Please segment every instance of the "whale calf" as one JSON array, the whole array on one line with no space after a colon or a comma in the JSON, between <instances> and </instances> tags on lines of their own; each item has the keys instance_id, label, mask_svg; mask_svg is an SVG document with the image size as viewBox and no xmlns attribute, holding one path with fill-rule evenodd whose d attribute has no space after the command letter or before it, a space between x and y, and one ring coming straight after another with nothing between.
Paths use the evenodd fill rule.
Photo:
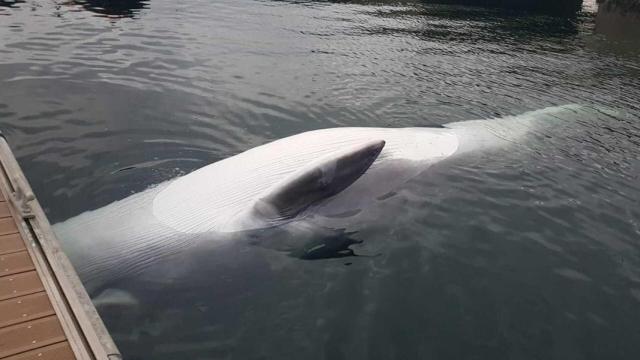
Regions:
<instances>
[{"instance_id":1,"label":"whale calf","mask_svg":"<svg viewBox=\"0 0 640 360\"><path fill-rule=\"evenodd\" d=\"M233 238L232 234L244 233L304 221L327 219L344 219L346 227L350 216L382 198L435 163L480 150L517 144L528 134L560 121L580 114L582 107L578 105L564 105L501 118L457 122L434 128L377 128L355 127L314 130L273 141L204 167L184 176L168 181L96 210L89 211L53 226L72 262L85 283L99 283L114 277L114 273L132 273L164 258L184 251L198 243L214 243Z\"/></svg>"}]
</instances>

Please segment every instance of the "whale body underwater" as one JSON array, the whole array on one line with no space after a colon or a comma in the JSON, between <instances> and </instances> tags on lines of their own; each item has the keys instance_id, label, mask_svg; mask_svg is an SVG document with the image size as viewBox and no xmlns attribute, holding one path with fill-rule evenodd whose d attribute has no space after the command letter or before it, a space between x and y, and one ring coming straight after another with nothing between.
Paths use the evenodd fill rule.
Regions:
<instances>
[{"instance_id":1,"label":"whale body underwater","mask_svg":"<svg viewBox=\"0 0 640 360\"><path fill-rule=\"evenodd\" d=\"M301 222L323 223L323 219L331 219L346 228L350 217L373 203L378 202L432 165L467 153L517 144L529 134L582 113L584 108L578 105L564 105L501 118L455 122L438 127L386 128L332 128L305 132L268 143L206 166L186 175L163 183L98 209L86 212L53 226L64 248L87 287L113 277L113 272L126 273L132 272L203 242L212 243L233 239L235 234L244 234Z\"/></svg>"}]
</instances>

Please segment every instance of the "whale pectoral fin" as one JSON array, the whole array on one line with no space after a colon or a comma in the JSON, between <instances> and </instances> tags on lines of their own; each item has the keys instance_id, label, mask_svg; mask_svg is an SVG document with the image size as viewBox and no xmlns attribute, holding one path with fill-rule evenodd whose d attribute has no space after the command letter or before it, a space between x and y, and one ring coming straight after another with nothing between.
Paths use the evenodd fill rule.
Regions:
<instances>
[{"instance_id":1,"label":"whale pectoral fin","mask_svg":"<svg viewBox=\"0 0 640 360\"><path fill-rule=\"evenodd\" d=\"M279 220L293 218L309 207L321 201L339 193L351 185L366 172L378 157L385 145L385 140L372 140L333 153L306 166L285 179L257 201L254 205L253 210L254 214L268 220Z\"/></svg>"}]
</instances>

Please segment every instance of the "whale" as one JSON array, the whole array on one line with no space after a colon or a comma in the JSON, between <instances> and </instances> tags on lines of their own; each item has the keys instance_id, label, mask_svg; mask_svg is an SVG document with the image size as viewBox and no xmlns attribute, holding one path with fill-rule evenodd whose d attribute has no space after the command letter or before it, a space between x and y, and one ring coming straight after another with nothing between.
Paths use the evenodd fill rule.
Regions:
<instances>
[{"instance_id":1,"label":"whale","mask_svg":"<svg viewBox=\"0 0 640 360\"><path fill-rule=\"evenodd\" d=\"M583 106L572 104L546 108L506 117L455 122L436 127L381 128L365 127L343 127L313 130L272 141L203 167L186 175L151 186L145 190L95 210L88 211L53 225L65 251L89 290L123 274L134 274L153 264L204 244L213 252L217 246L254 234L268 234L270 229L295 228L301 224L316 224L316 228L332 228L340 232L347 232L352 219L368 207L384 201L405 183L433 166L467 154L526 143L525 139L564 120L578 117L585 112Z\"/></svg>"}]
</instances>

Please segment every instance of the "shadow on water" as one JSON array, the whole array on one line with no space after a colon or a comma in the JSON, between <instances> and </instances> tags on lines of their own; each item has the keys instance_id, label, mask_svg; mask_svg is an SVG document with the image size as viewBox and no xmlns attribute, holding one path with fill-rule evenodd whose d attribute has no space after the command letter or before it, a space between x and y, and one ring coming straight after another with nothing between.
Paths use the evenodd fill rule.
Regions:
<instances>
[{"instance_id":1,"label":"shadow on water","mask_svg":"<svg viewBox=\"0 0 640 360\"><path fill-rule=\"evenodd\" d=\"M420 3L428 5L440 4L474 6L489 8L507 9L511 11L523 11L527 12L531 11L562 16L573 15L577 14L582 7L583 0L423 0L421 1L411 1L411 3ZM358 0L346 1L336 0L329 2L342 3L375 4L379 5L387 3L390 4L398 4L398 1L372 0Z\"/></svg>"},{"instance_id":2,"label":"shadow on water","mask_svg":"<svg viewBox=\"0 0 640 360\"><path fill-rule=\"evenodd\" d=\"M548 16L544 15L532 16L518 12L512 12L501 9L490 9L460 6L419 6L408 8L396 8L381 10L376 10L376 15L382 18L401 20L408 17L422 19L422 26L416 27L384 28L368 28L373 31L382 33L391 32L400 32L427 40L440 40L450 42L475 42L480 41L492 43L501 42L507 37L512 40L540 39L549 40L550 38L570 36L578 33L580 21L573 18ZM483 23L483 31L469 31L478 23ZM470 26L460 26L460 22L468 24Z\"/></svg>"},{"instance_id":3,"label":"shadow on water","mask_svg":"<svg viewBox=\"0 0 640 360\"><path fill-rule=\"evenodd\" d=\"M23 0L0 0L0 8L3 7L10 8L14 8L18 7L19 4L22 4L26 2Z\"/></svg>"},{"instance_id":4,"label":"shadow on water","mask_svg":"<svg viewBox=\"0 0 640 360\"><path fill-rule=\"evenodd\" d=\"M82 6L86 10L94 13L100 16L114 18L133 18L137 16L142 9L147 9L149 6L149 0L75 0L71 3Z\"/></svg>"},{"instance_id":5,"label":"shadow on water","mask_svg":"<svg viewBox=\"0 0 640 360\"><path fill-rule=\"evenodd\" d=\"M527 11L534 11L552 14L564 15L577 13L581 8L582 4L582 0L427 0L423 3L457 4L476 6L503 8L514 10Z\"/></svg>"},{"instance_id":6,"label":"shadow on water","mask_svg":"<svg viewBox=\"0 0 640 360\"><path fill-rule=\"evenodd\" d=\"M481 42L501 44L506 40L517 43L524 41L545 41L556 38L562 38L578 34L582 23L589 20L589 14L579 11L581 3L570 11L553 10L553 6L544 9L527 6L528 2L498 0L494 1L462 0L423 1L412 1L400 2L408 6L400 6L394 1L377 0L370 1L353 0L349 1L329 1L333 3L344 3L368 5L394 5L389 7L373 6L370 11L361 12L384 19L397 21L378 26L367 26L359 29L367 35L406 35L429 41L457 42L474 44ZM394 26L409 20L416 20L416 26ZM482 31L477 31L478 24L482 24ZM541 6L547 3L543 1L537 5Z\"/></svg>"},{"instance_id":7,"label":"shadow on water","mask_svg":"<svg viewBox=\"0 0 640 360\"><path fill-rule=\"evenodd\" d=\"M346 257L358 256L350 246L363 243L363 240L358 240L352 237L356 232L347 232L343 230L336 230L334 235L312 241L305 244L300 248L290 252L290 256L304 260L315 260Z\"/></svg>"},{"instance_id":8,"label":"shadow on water","mask_svg":"<svg viewBox=\"0 0 640 360\"><path fill-rule=\"evenodd\" d=\"M596 17L596 32L605 35L608 40L630 42L636 45L640 44L640 2L636 1L616 0L600 0Z\"/></svg>"},{"instance_id":9,"label":"shadow on water","mask_svg":"<svg viewBox=\"0 0 640 360\"><path fill-rule=\"evenodd\" d=\"M249 244L263 248L273 250L286 254L291 257L302 260L311 260L332 259L361 256L367 257L370 255L357 253L351 246L364 243L364 240L356 239L357 231L348 231L345 229L334 229L316 225L309 223L299 223L288 227L267 229L248 235Z\"/></svg>"}]
</instances>

